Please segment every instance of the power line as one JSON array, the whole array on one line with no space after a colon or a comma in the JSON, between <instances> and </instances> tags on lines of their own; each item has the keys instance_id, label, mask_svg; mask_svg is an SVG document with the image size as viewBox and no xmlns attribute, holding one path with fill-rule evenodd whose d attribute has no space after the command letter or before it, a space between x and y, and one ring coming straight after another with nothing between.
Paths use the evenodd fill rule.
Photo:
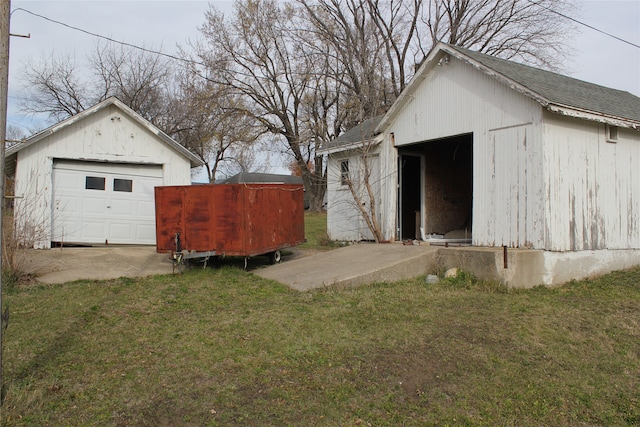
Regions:
<instances>
[{"instance_id":1,"label":"power line","mask_svg":"<svg viewBox=\"0 0 640 427\"><path fill-rule=\"evenodd\" d=\"M33 12L23 8L16 8L11 13L18 11L22 11L37 17L73 30L81 32L94 37L106 40L110 42L118 44L136 49L153 54L158 55L189 64L201 66L206 68L208 66L205 63L185 58L183 58L160 51L143 47L130 43L121 41L96 33L71 25L65 23ZM233 74L249 77L250 75L239 70L235 70ZM197 75L207 81L211 81L211 79L197 72ZM276 81L279 83L286 83L283 81Z\"/></svg>"},{"instance_id":2,"label":"power line","mask_svg":"<svg viewBox=\"0 0 640 427\"><path fill-rule=\"evenodd\" d=\"M204 63L185 58L180 57L156 50L150 49L126 42L121 41L68 24L33 12L23 8L17 8L10 12L21 11L51 22L86 34L95 37L114 43L162 56L189 64L203 66L207 66ZM588 24L557 11L548 6L539 3L533 0L527 0L528 2L571 21L607 36L619 41L640 49L640 45L634 43Z\"/></svg>"},{"instance_id":3,"label":"power line","mask_svg":"<svg viewBox=\"0 0 640 427\"><path fill-rule=\"evenodd\" d=\"M161 56L191 64L205 66L204 63L199 62L169 54L161 51L150 49L129 43L121 41L99 34L74 26L65 23L30 11L23 8L16 8L10 13L12 14L17 11L22 11L48 21L68 28L77 31L84 33L91 36L106 40L110 42L118 44Z\"/></svg>"},{"instance_id":4,"label":"power line","mask_svg":"<svg viewBox=\"0 0 640 427\"><path fill-rule=\"evenodd\" d=\"M527 0L531 3L535 5L545 9L562 17L578 24L586 27L607 36L640 49L640 45L634 43L599 29L593 26L571 17L567 15L552 9L549 7L536 2L532 0Z\"/></svg>"}]
</instances>

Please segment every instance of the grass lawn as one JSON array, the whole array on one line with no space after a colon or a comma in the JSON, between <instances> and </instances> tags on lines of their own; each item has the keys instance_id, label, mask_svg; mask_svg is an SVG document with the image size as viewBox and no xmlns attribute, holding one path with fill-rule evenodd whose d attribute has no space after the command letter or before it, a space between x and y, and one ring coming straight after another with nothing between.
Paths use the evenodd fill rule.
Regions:
<instances>
[{"instance_id":1,"label":"grass lawn","mask_svg":"<svg viewBox=\"0 0 640 427\"><path fill-rule=\"evenodd\" d=\"M327 216L326 212L321 213L311 212L305 212L305 236L306 242L298 247L305 249L327 249L335 246L334 242L330 242L327 233Z\"/></svg>"},{"instance_id":2,"label":"grass lawn","mask_svg":"<svg viewBox=\"0 0 640 427\"><path fill-rule=\"evenodd\" d=\"M304 426L385 426L464 425L511 426L640 425L640 269L617 273L595 280L576 282L558 288L509 291L499 286L477 282L466 276L429 286L421 279L344 289L333 288L301 293L230 266L215 269L191 269L182 274L98 282L81 281L63 285L19 287L5 295L4 302L11 307L10 326L5 332L4 353L5 398L2 409L2 425L201 426L205 425Z\"/></svg>"}]
</instances>

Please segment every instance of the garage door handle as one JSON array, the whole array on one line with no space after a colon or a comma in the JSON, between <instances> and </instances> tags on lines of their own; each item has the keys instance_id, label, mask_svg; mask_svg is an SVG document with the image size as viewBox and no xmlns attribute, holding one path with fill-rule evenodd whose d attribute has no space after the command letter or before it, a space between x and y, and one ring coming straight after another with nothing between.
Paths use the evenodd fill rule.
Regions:
<instances>
[{"instance_id":1,"label":"garage door handle","mask_svg":"<svg viewBox=\"0 0 640 427\"><path fill-rule=\"evenodd\" d=\"M111 206L106 206L107 208L111 208Z\"/></svg>"}]
</instances>

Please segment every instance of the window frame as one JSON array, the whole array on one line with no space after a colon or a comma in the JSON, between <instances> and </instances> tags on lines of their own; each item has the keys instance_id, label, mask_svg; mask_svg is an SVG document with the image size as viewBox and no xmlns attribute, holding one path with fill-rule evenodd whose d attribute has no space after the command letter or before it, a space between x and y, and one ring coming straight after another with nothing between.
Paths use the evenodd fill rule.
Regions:
<instances>
[{"instance_id":1,"label":"window frame","mask_svg":"<svg viewBox=\"0 0 640 427\"><path fill-rule=\"evenodd\" d=\"M605 125L605 133L606 141L612 143L617 143L619 139L619 127L614 125L606 124Z\"/></svg>"},{"instance_id":2,"label":"window frame","mask_svg":"<svg viewBox=\"0 0 640 427\"><path fill-rule=\"evenodd\" d=\"M113 190L114 192L125 193L132 193L133 191L133 181L132 179L120 178L113 178ZM116 186L116 181L124 183L128 183L128 186L124 187L127 189L118 189Z\"/></svg>"},{"instance_id":3,"label":"window frame","mask_svg":"<svg viewBox=\"0 0 640 427\"><path fill-rule=\"evenodd\" d=\"M350 182L349 167L349 159L345 159L340 161L340 185L343 186L348 186Z\"/></svg>"},{"instance_id":4,"label":"window frame","mask_svg":"<svg viewBox=\"0 0 640 427\"><path fill-rule=\"evenodd\" d=\"M96 176L85 175L85 190L106 191L106 177L102 177ZM101 180L102 184L101 189L100 186L93 185L93 183L95 183L99 181L97 180ZM89 185L91 181L92 185Z\"/></svg>"}]
</instances>

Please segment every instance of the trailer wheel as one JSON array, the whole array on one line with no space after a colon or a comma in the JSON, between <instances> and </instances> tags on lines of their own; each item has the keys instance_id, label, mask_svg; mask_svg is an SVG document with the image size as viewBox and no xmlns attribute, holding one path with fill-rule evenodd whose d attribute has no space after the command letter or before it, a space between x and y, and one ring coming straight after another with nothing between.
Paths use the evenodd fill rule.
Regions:
<instances>
[{"instance_id":1,"label":"trailer wheel","mask_svg":"<svg viewBox=\"0 0 640 427\"><path fill-rule=\"evenodd\" d=\"M276 264L281 262L282 256L282 255L280 250L276 250L276 251L269 253L269 260L271 264Z\"/></svg>"}]
</instances>

